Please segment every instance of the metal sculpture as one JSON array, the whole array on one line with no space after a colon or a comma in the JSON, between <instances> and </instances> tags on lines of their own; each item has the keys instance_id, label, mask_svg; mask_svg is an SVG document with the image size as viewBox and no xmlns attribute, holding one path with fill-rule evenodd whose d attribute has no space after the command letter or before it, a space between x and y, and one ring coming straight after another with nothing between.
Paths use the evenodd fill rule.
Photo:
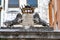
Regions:
<instances>
[{"instance_id":1,"label":"metal sculpture","mask_svg":"<svg viewBox=\"0 0 60 40\"><path fill-rule=\"evenodd\" d=\"M45 26L48 26L49 27L48 23L40 18L40 17L38 13L35 13L34 17L33 15L34 19L34 23Z\"/></svg>"},{"instance_id":2,"label":"metal sculpture","mask_svg":"<svg viewBox=\"0 0 60 40\"><path fill-rule=\"evenodd\" d=\"M15 19L11 21L7 21L3 23L8 27L10 27L14 25L18 24L22 22L22 15L19 13L18 13Z\"/></svg>"}]
</instances>

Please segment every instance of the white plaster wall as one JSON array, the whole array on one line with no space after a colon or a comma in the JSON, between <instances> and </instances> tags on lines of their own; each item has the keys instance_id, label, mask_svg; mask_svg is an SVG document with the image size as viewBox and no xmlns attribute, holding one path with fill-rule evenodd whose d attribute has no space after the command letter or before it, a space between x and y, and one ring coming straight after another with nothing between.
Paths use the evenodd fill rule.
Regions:
<instances>
[{"instance_id":1,"label":"white plaster wall","mask_svg":"<svg viewBox=\"0 0 60 40\"><path fill-rule=\"evenodd\" d=\"M2 8L1 13L1 27L3 24L3 22L4 18L3 20L4 15L3 17L4 11L3 10L4 6L3 8L4 4L4 0L0 0L2 1L1 4Z\"/></svg>"},{"instance_id":2,"label":"white plaster wall","mask_svg":"<svg viewBox=\"0 0 60 40\"><path fill-rule=\"evenodd\" d=\"M46 21L48 24L49 22L49 16L48 5L50 1L51 0L38 0L38 8L36 8L36 12L38 12L41 18L42 19Z\"/></svg>"}]
</instances>

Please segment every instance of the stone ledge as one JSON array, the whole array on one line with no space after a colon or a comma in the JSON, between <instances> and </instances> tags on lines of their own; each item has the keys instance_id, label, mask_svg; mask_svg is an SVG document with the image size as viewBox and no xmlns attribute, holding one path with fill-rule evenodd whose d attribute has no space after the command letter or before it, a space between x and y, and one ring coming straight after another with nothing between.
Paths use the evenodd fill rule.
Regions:
<instances>
[{"instance_id":1,"label":"stone ledge","mask_svg":"<svg viewBox=\"0 0 60 40\"><path fill-rule=\"evenodd\" d=\"M23 27L9 27L11 28L7 27L2 27L1 29L0 27L0 32L46 32L53 31L53 28L47 27L32 27L28 29L24 29Z\"/></svg>"},{"instance_id":2,"label":"stone ledge","mask_svg":"<svg viewBox=\"0 0 60 40\"><path fill-rule=\"evenodd\" d=\"M42 32L34 33L30 32L32 33L26 33L28 32L24 33L17 32L15 33L7 33L9 34L6 33L2 34L1 32L0 34L0 38L41 38L54 39L60 39L60 32ZM18 35L18 33L19 33L19 34Z\"/></svg>"}]
</instances>

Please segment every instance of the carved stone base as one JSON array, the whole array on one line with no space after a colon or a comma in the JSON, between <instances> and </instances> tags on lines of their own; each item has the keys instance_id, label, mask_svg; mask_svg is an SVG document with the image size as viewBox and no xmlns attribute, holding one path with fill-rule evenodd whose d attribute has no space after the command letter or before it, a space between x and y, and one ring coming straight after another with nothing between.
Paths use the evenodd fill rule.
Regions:
<instances>
[{"instance_id":1,"label":"carved stone base","mask_svg":"<svg viewBox=\"0 0 60 40\"><path fill-rule=\"evenodd\" d=\"M27 28L25 29L29 28L29 27L34 25L33 16L32 14L23 14L23 18L22 16L23 22L22 23L23 27Z\"/></svg>"}]
</instances>

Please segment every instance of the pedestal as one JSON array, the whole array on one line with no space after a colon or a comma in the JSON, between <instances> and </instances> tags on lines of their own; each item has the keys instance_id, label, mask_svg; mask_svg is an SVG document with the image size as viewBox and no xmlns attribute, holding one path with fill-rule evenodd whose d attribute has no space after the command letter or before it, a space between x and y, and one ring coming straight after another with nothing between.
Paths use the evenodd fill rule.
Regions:
<instances>
[{"instance_id":1,"label":"pedestal","mask_svg":"<svg viewBox=\"0 0 60 40\"><path fill-rule=\"evenodd\" d=\"M33 16L32 14L23 14L23 22L22 23L23 27L27 29L27 28L31 28L29 27L34 25Z\"/></svg>"}]
</instances>

